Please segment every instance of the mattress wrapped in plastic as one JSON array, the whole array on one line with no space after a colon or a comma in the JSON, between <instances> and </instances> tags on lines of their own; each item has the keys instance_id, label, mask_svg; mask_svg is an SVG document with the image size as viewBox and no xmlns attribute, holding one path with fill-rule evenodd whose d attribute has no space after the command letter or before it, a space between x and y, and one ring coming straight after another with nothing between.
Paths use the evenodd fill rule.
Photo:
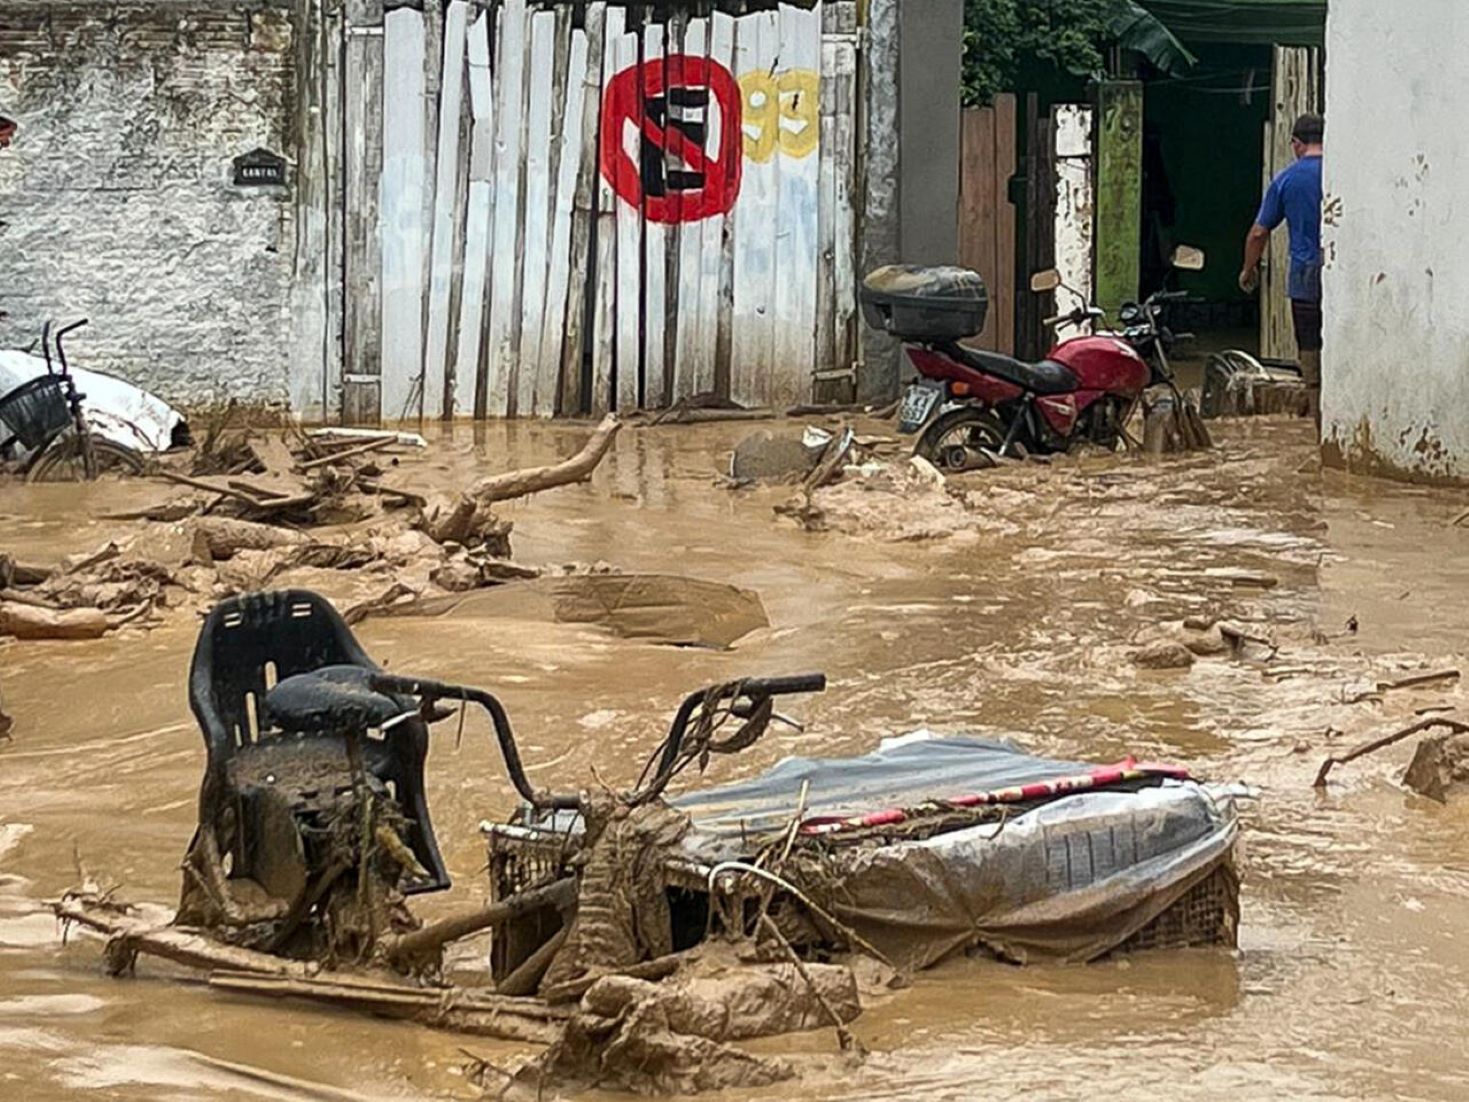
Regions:
<instances>
[{"instance_id":1,"label":"mattress wrapped in plastic","mask_svg":"<svg viewBox=\"0 0 1469 1102\"><path fill-rule=\"evenodd\" d=\"M682 796L673 802L694 819L683 848L688 856L708 865L747 859L789 827L806 784L805 821L834 821L894 808L910 808L1060 781L1060 795L1023 801L993 821L909 840L897 832L822 848L819 875L802 878L820 903L904 968L920 969L963 947L982 946L1003 958L1022 962L1036 957L1091 960L1123 944L1229 862L1239 829L1233 802L1192 781L1172 779L1163 771L1133 770L1125 780L1089 764L1037 758L1006 742L968 737L934 738L922 734L888 742L873 754L847 759L788 759L755 779ZM1106 784L1085 788L1087 777L1104 777Z\"/></svg>"}]
</instances>

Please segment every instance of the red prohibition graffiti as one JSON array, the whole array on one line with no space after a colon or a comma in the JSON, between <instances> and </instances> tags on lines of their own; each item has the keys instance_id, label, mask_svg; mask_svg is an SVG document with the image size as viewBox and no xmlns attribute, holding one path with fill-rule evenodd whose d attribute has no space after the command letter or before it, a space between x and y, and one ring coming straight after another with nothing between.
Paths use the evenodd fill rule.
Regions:
<instances>
[{"instance_id":1,"label":"red prohibition graffiti","mask_svg":"<svg viewBox=\"0 0 1469 1102\"><path fill-rule=\"evenodd\" d=\"M741 97L737 82L726 67L702 57L677 54L622 70L608 82L602 104L600 166L606 180L623 200L644 210L646 219L660 223L690 222L729 212L739 194L742 162ZM718 131L717 153L709 153L709 119L717 112ZM629 127L636 132L637 159L628 152L626 138Z\"/></svg>"}]
</instances>

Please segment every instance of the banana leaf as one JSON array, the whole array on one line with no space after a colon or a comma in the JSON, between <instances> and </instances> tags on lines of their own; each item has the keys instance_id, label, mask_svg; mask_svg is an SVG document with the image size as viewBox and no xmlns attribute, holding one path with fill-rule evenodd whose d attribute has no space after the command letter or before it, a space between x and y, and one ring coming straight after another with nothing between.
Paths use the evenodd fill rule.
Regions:
<instances>
[{"instance_id":1,"label":"banana leaf","mask_svg":"<svg viewBox=\"0 0 1469 1102\"><path fill-rule=\"evenodd\" d=\"M1142 54L1156 67L1166 73L1178 74L1192 67L1198 60L1162 21L1131 0L1116 0L1110 17L1109 30L1114 40L1118 45Z\"/></svg>"},{"instance_id":2,"label":"banana leaf","mask_svg":"<svg viewBox=\"0 0 1469 1102\"><path fill-rule=\"evenodd\" d=\"M1327 2L1323 0L1138 0L1137 4L1162 22L1180 39L1189 43L1271 44L1301 46L1319 46L1323 44Z\"/></svg>"}]
</instances>

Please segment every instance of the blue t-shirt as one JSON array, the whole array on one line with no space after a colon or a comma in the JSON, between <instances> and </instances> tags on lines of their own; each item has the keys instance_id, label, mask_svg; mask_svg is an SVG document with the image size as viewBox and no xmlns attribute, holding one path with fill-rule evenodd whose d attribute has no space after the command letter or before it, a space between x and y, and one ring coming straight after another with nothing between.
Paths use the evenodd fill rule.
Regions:
<instances>
[{"instance_id":1,"label":"blue t-shirt","mask_svg":"<svg viewBox=\"0 0 1469 1102\"><path fill-rule=\"evenodd\" d=\"M1288 292L1290 299L1317 302L1321 301L1321 259L1320 228L1323 191L1322 186L1322 157L1308 156L1298 160L1277 175L1269 186L1256 220L1260 226L1273 230L1284 221L1288 226L1291 258Z\"/></svg>"}]
</instances>

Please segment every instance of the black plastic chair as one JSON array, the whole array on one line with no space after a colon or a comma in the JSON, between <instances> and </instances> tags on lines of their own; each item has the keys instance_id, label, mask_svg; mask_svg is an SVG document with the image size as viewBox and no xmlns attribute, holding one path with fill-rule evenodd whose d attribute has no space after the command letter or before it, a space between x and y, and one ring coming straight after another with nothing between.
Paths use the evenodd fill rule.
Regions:
<instances>
[{"instance_id":1,"label":"black plastic chair","mask_svg":"<svg viewBox=\"0 0 1469 1102\"><path fill-rule=\"evenodd\" d=\"M286 739L297 745L307 739L341 736L286 734L273 728L263 704L269 687L289 677L335 665L350 665L378 671L343 619L323 597L303 589L241 595L219 603L206 618L192 661L189 690L191 707L204 735L208 753L205 793L230 790L229 763L253 746ZM388 737L363 739L363 769L390 792L411 824L405 840L428 876L410 882L404 889L409 895L445 889L451 885L431 824L424 784L424 765L430 736L425 722L415 714L395 724ZM400 698L405 714L416 707L412 698ZM237 867L234 875L249 875Z\"/></svg>"}]
</instances>

